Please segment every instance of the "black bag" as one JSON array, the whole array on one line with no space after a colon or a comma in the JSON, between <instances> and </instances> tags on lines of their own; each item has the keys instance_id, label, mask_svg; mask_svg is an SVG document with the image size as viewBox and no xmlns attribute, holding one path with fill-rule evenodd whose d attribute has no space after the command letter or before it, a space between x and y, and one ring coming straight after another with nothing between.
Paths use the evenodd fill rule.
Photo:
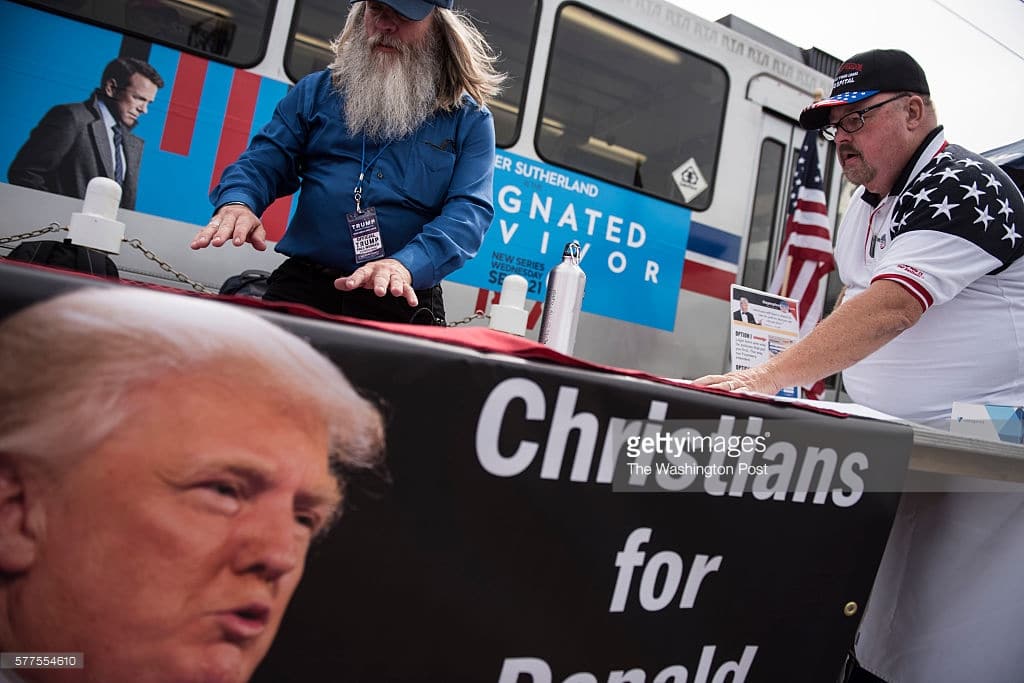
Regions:
<instances>
[{"instance_id":1,"label":"black bag","mask_svg":"<svg viewBox=\"0 0 1024 683\"><path fill-rule=\"evenodd\" d=\"M22 242L8 255L6 259L49 266L118 279L119 272L115 264L106 253L71 243L70 238L63 241L45 240Z\"/></svg>"},{"instance_id":2,"label":"black bag","mask_svg":"<svg viewBox=\"0 0 1024 683\"><path fill-rule=\"evenodd\" d=\"M244 271L240 274L230 277L224 282L219 291L220 295L235 295L261 298L266 291L270 273L262 270L251 269Z\"/></svg>"}]
</instances>

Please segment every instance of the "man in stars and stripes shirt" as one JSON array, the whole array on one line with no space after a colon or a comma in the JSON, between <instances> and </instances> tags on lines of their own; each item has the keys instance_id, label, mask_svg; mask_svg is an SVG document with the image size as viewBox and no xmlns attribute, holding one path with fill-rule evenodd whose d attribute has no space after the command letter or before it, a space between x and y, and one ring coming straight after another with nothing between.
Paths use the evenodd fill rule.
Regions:
<instances>
[{"instance_id":1,"label":"man in stars and stripes shirt","mask_svg":"<svg viewBox=\"0 0 1024 683\"><path fill-rule=\"evenodd\" d=\"M799 123L833 141L846 178L859 186L838 229L835 256L846 293L840 305L805 338L760 367L698 379L697 384L775 394L781 387L808 384L842 369L848 393L856 402L910 421L947 429L953 402L1024 406L1024 197L1004 172L986 159L944 139L923 70L912 57L899 50L873 50L853 56L839 67L830 97L805 107ZM1005 493L904 493L861 626L855 651L860 662L852 680L908 683L1021 681L1024 658L1019 644L1024 627L1024 582L1018 577L1024 560L1024 488Z\"/></svg>"},{"instance_id":2,"label":"man in stars and stripes shirt","mask_svg":"<svg viewBox=\"0 0 1024 683\"><path fill-rule=\"evenodd\" d=\"M932 103L924 71L910 56L900 50L875 50L854 56L841 65L830 97L808 106L800 116L801 125L833 140L844 175L859 186L838 230L835 257L845 291L841 306L797 344L760 367L698 379L698 384L774 394L781 387L810 384L842 369L847 391L856 402L905 419L946 429L954 402L1020 405L1024 402L1024 218L1024 200L1015 184L994 163L946 140Z\"/></svg>"}]
</instances>

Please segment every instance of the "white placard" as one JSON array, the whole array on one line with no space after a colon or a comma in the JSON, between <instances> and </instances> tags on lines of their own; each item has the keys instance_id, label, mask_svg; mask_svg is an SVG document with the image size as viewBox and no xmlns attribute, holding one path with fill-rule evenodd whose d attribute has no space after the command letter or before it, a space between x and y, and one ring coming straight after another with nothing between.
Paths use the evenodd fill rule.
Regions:
<instances>
[{"instance_id":1,"label":"white placard","mask_svg":"<svg viewBox=\"0 0 1024 683\"><path fill-rule=\"evenodd\" d=\"M672 177L685 201L689 202L704 191L708 186L707 182L698 165L694 158L691 157L672 172Z\"/></svg>"},{"instance_id":2,"label":"white placard","mask_svg":"<svg viewBox=\"0 0 1024 683\"><path fill-rule=\"evenodd\" d=\"M799 304L798 300L732 284L730 298L731 326L730 330L731 350L731 370L743 370L761 365L799 340ZM781 390L780 395L794 397L799 396L797 386Z\"/></svg>"}]
</instances>

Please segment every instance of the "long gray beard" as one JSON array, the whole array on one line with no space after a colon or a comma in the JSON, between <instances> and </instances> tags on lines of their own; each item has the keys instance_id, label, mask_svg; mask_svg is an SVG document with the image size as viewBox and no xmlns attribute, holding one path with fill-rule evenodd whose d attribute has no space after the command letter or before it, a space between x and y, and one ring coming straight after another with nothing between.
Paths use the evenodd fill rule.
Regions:
<instances>
[{"instance_id":1,"label":"long gray beard","mask_svg":"<svg viewBox=\"0 0 1024 683\"><path fill-rule=\"evenodd\" d=\"M349 135L364 135L378 142L402 139L417 129L436 108L440 66L438 56L439 41L434 31L430 31L422 46L413 46L391 41L380 34L372 44L360 27L341 48L337 57L330 67L335 88L345 96L344 110ZM374 54L370 48L378 42L395 47L400 52L388 54Z\"/></svg>"}]
</instances>

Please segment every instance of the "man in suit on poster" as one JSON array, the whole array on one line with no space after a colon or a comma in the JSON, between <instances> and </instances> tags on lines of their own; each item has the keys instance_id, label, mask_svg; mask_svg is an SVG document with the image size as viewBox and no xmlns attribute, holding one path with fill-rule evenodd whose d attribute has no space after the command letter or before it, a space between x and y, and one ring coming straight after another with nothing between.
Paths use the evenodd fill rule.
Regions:
<instances>
[{"instance_id":1,"label":"man in suit on poster","mask_svg":"<svg viewBox=\"0 0 1024 683\"><path fill-rule=\"evenodd\" d=\"M139 171L144 141L131 132L155 98L157 90L165 83L154 68L145 61L130 57L114 59L104 69L99 86L86 102L57 105L51 108L33 130L9 167L8 180L13 184L83 199L88 181L97 176L111 177L122 186L121 208L135 209Z\"/></svg>"}]
</instances>

